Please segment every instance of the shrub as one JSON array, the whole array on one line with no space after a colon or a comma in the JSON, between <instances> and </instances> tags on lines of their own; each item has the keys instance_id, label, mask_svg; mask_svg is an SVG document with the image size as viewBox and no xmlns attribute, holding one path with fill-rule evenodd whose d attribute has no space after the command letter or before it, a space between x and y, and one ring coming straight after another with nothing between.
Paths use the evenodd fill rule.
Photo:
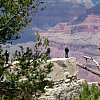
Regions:
<instances>
[{"instance_id":1,"label":"shrub","mask_svg":"<svg viewBox=\"0 0 100 100\"><path fill-rule=\"evenodd\" d=\"M86 81L82 86L82 91L72 100L100 100L100 90L99 86L94 85L96 84L88 85L88 83Z\"/></svg>"},{"instance_id":2,"label":"shrub","mask_svg":"<svg viewBox=\"0 0 100 100\"><path fill-rule=\"evenodd\" d=\"M5 61L9 58L5 57L8 56L4 53L1 53L0 60L0 100L35 100L33 99L37 100L37 98L44 92L44 88L47 84L48 85L45 80L45 79L49 72L50 73L52 66L52 64L50 63L46 65L44 64L47 60L49 55L47 50L49 47L48 40L44 38L41 39L39 35L37 37L37 44L36 42L33 52L28 46L27 50L23 50L25 49L21 46L21 51L18 51L16 50L11 61Z\"/></svg>"}]
</instances>

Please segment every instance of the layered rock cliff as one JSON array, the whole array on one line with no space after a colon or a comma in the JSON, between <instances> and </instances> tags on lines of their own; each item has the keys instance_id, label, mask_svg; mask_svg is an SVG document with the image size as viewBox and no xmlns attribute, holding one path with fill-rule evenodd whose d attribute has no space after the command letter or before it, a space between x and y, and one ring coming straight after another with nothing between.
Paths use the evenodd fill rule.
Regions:
<instances>
[{"instance_id":1,"label":"layered rock cliff","mask_svg":"<svg viewBox=\"0 0 100 100\"><path fill-rule=\"evenodd\" d=\"M60 23L55 26L55 27L48 29L48 32L54 32L54 33L58 32L71 33L71 34L81 32L90 32L95 34L99 32L100 32L100 16L94 15L88 15L82 23L78 24L64 23Z\"/></svg>"}]
</instances>

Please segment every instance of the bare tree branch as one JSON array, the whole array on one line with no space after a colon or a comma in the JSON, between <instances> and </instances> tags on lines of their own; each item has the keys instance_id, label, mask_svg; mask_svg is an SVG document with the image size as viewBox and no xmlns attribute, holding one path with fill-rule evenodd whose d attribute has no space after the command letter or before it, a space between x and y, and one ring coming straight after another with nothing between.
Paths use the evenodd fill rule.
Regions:
<instances>
[{"instance_id":1,"label":"bare tree branch","mask_svg":"<svg viewBox=\"0 0 100 100\"><path fill-rule=\"evenodd\" d=\"M89 59L93 61L96 65L96 66L100 71L100 66L98 62L94 59L93 58L88 56L84 56L85 59Z\"/></svg>"},{"instance_id":2,"label":"bare tree branch","mask_svg":"<svg viewBox=\"0 0 100 100\"><path fill-rule=\"evenodd\" d=\"M78 66L94 74L99 76L100 78L100 72L98 72L92 69L85 66L78 63L77 64Z\"/></svg>"}]
</instances>

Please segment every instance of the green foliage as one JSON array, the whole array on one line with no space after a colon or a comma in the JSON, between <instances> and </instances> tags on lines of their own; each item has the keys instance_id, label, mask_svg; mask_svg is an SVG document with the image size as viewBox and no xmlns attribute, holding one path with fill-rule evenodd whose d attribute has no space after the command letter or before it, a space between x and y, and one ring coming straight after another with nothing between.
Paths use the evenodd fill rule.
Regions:
<instances>
[{"instance_id":1,"label":"green foliage","mask_svg":"<svg viewBox=\"0 0 100 100\"><path fill-rule=\"evenodd\" d=\"M38 11L43 9L42 5L43 7L43 5L40 4L44 3L40 1L42 0L0 0L0 42L3 43L7 41L7 40L18 39L20 37L18 31L27 25L31 20L30 14L38 12Z\"/></svg>"},{"instance_id":2,"label":"green foliage","mask_svg":"<svg viewBox=\"0 0 100 100\"><path fill-rule=\"evenodd\" d=\"M27 47L26 51L21 45L20 47L20 51L18 51L16 50L11 60L9 60L9 55L8 51L3 52L3 50L1 46L0 47L0 100L37 100L37 98L44 92L44 88L47 84L48 85L52 86L52 83L47 82L45 79L48 73L50 72L53 65L50 63L46 65L45 63L49 57L50 53L49 43L47 39L46 38L42 38L42 40L38 34L37 37L37 42L33 48L35 49L33 50L28 47ZM24 28L31 20L30 14L33 12L35 13L39 11L39 10L43 10L46 8L44 8L41 6L40 6L43 2L40 1L42 0L0 0L0 43L5 43L9 40L17 39L20 38L19 33L18 33L20 29Z\"/></svg>"},{"instance_id":3,"label":"green foliage","mask_svg":"<svg viewBox=\"0 0 100 100\"><path fill-rule=\"evenodd\" d=\"M77 96L72 100L100 100L100 90L99 86L97 86L94 84L91 85L91 86L87 84L87 82L83 84L82 87L82 91L77 95L79 96Z\"/></svg>"},{"instance_id":4,"label":"green foliage","mask_svg":"<svg viewBox=\"0 0 100 100\"><path fill-rule=\"evenodd\" d=\"M5 53L1 53L0 62L0 100L37 100L37 99L44 91L44 87L49 84L48 83L45 79L50 72L53 65L52 64L52 63L45 64L48 58L48 52L49 44L47 39L46 38L42 38L42 40L38 34L37 38L37 42L34 47L34 48L33 52L28 46L26 50L21 46L20 45L21 50L19 51L16 50L14 54L13 55L12 59L8 61L8 64L6 64L6 55ZM50 85L51 87L51 82Z\"/></svg>"}]
</instances>

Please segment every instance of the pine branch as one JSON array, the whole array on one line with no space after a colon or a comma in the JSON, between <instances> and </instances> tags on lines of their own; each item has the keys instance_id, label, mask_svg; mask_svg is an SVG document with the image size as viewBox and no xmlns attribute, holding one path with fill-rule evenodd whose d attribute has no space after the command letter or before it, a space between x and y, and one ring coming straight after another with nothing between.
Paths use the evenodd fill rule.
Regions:
<instances>
[{"instance_id":1,"label":"pine branch","mask_svg":"<svg viewBox=\"0 0 100 100\"><path fill-rule=\"evenodd\" d=\"M12 20L16 17L17 14L14 15L14 16L9 19L7 23L2 26L5 26L1 29L0 30L1 31L3 31L8 25L11 21Z\"/></svg>"}]
</instances>

